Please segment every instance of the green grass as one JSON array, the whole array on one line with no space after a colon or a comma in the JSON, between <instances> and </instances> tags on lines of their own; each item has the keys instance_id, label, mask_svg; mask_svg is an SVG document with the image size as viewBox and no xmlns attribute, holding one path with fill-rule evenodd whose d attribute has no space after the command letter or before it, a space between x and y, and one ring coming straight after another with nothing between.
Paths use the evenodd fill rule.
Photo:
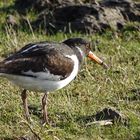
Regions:
<instances>
[{"instance_id":1,"label":"green grass","mask_svg":"<svg viewBox=\"0 0 140 140\"><path fill-rule=\"evenodd\" d=\"M37 134L42 140L108 140L140 140L140 94L136 95L131 91L135 89L140 91L140 33L136 31L129 31L125 30L124 32L114 34L113 32L109 31L101 35L96 34L92 35L80 34L76 33L68 34L59 33L53 36L46 35L42 33L36 33L32 34L30 30L27 32L20 30L16 32L11 29L5 32L1 27L0 30L0 61L11 52L17 50L29 42L33 42L45 40L61 41L69 37L83 37L92 40L94 46L93 49L97 55L104 59L107 64L111 67L108 71L86 59L86 61L78 75L74 81L66 87L61 90L56 91L49 94L49 102L48 109L50 118L53 122L53 126L41 126L40 121L40 117L32 114L33 124L28 124L26 120L24 119L22 105L20 97L21 89L15 86L5 79L0 78L0 139L4 140L11 139L15 139L21 137L29 137L35 140L33 132ZM84 122L76 121L80 118L95 114L106 107L114 108L120 112L129 120L127 125L116 122L115 124L108 126L102 126L96 125L86 126ZM40 108L42 93L29 92L29 104L36 106ZM7 13L3 12L0 18L2 24ZM0 4L1 8L4 4Z\"/></svg>"}]
</instances>

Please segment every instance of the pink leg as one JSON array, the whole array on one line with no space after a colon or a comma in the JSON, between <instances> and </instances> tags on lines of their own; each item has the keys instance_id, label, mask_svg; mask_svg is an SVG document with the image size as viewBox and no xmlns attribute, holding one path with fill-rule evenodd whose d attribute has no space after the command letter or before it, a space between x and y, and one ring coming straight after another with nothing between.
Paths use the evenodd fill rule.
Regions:
<instances>
[{"instance_id":1,"label":"pink leg","mask_svg":"<svg viewBox=\"0 0 140 140\"><path fill-rule=\"evenodd\" d=\"M42 99L42 106L43 120L43 124L48 123L49 123L48 118L47 108L47 104L48 100L47 102L48 94L49 93L45 93Z\"/></svg>"},{"instance_id":2,"label":"pink leg","mask_svg":"<svg viewBox=\"0 0 140 140\"><path fill-rule=\"evenodd\" d=\"M30 120L29 116L30 116L28 108L27 97L27 90L24 89L21 94L21 98L23 103L24 113L25 111L25 116L28 122Z\"/></svg>"}]
</instances>

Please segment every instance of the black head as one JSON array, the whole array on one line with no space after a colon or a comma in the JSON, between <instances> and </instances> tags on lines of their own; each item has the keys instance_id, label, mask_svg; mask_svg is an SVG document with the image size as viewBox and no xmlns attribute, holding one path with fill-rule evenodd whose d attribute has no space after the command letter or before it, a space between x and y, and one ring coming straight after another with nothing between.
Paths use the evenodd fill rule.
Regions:
<instances>
[{"instance_id":1,"label":"black head","mask_svg":"<svg viewBox=\"0 0 140 140\"><path fill-rule=\"evenodd\" d=\"M86 55L86 57L91 49L90 48L90 42L84 39L80 38L71 38L69 39L68 39L62 42L65 44L69 46L73 49L75 50L75 48L79 49L80 52L80 50L83 51L84 55Z\"/></svg>"},{"instance_id":2,"label":"black head","mask_svg":"<svg viewBox=\"0 0 140 140\"><path fill-rule=\"evenodd\" d=\"M99 58L93 53L91 51L91 47L90 49L91 44L90 42L84 39L80 38L72 38L68 39L62 42L72 48L76 54L79 60L80 64L83 62L85 56L87 56L92 59L92 60L105 67L106 68L108 68L108 66Z\"/></svg>"},{"instance_id":3,"label":"black head","mask_svg":"<svg viewBox=\"0 0 140 140\"><path fill-rule=\"evenodd\" d=\"M81 38L71 38L69 39L68 39L62 42L67 45L71 48L73 49L77 56L79 60L80 64L82 63L86 55L87 57L90 51L90 42L85 40Z\"/></svg>"}]
</instances>

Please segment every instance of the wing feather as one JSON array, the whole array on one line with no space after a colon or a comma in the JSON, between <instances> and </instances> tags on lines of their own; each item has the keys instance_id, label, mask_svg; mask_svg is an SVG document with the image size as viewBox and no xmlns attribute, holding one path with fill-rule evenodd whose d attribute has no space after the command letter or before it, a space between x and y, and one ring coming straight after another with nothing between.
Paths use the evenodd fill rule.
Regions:
<instances>
[{"instance_id":1,"label":"wing feather","mask_svg":"<svg viewBox=\"0 0 140 140\"><path fill-rule=\"evenodd\" d=\"M44 42L46 43L33 44L29 44L27 45L17 52L3 61L0 68L0 73L2 69L3 70L2 72L4 73L16 75L29 76L33 77L38 78L53 80L64 79L68 77L72 71L74 66L74 62L69 58L65 56L62 52L55 48L55 44L53 43L48 43Z\"/></svg>"}]
</instances>

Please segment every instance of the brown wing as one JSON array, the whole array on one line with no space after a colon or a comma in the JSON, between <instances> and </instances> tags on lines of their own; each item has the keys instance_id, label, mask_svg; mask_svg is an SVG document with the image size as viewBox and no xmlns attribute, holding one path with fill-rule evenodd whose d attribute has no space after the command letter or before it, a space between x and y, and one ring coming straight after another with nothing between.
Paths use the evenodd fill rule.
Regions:
<instances>
[{"instance_id":1,"label":"brown wing","mask_svg":"<svg viewBox=\"0 0 140 140\"><path fill-rule=\"evenodd\" d=\"M68 58L63 54L54 48L47 49L45 47L43 51L43 48L36 47L35 49L34 47L34 51L28 48L23 51L20 51L20 53L16 53L15 55L11 56L0 63L0 73L4 73L18 75L35 77L37 76L33 74L27 74L24 72L32 71L33 73L42 72L50 73L62 77L59 79L64 79L69 76L72 71L74 66L74 62L69 58Z\"/></svg>"}]
</instances>

